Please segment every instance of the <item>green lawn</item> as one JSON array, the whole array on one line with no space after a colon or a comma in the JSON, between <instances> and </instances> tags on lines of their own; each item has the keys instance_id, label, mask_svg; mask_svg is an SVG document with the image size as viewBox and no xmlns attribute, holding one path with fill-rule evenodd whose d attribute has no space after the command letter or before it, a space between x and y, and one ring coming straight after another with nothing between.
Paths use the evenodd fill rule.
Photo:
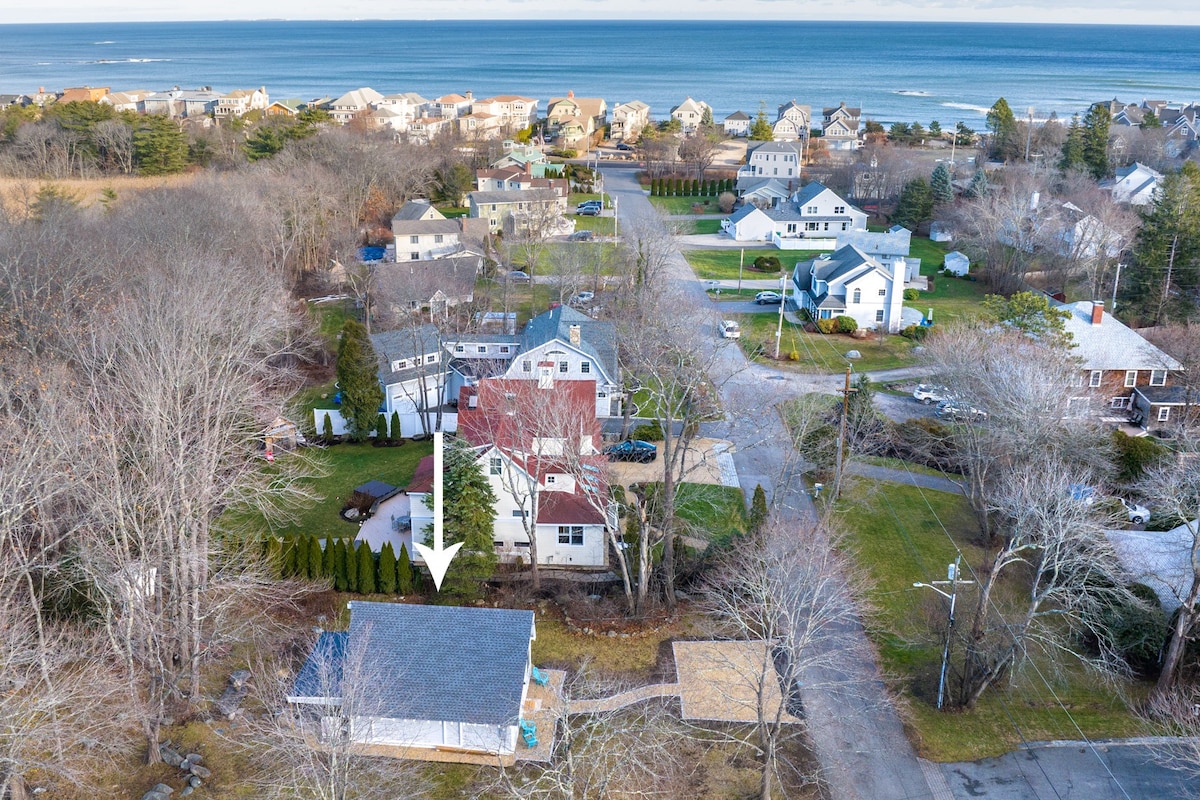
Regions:
<instances>
[{"instance_id":1,"label":"green lawn","mask_svg":"<svg viewBox=\"0 0 1200 800\"><path fill-rule=\"evenodd\" d=\"M792 324L785 319L780 346L780 354L785 360L792 351L798 357L794 360L771 361L772 366L808 373L829 373L842 372L851 363L856 372L890 369L911 365L916 361L912 353L913 342L900 336L886 336L882 344L875 335L861 340L841 334L806 333L801 326ZM741 345L749 357L773 356L775 348L775 334L778 328L778 314L744 314L735 316L742 328ZM843 355L851 349L859 351L862 357L850 362Z\"/></svg>"},{"instance_id":2,"label":"green lawn","mask_svg":"<svg viewBox=\"0 0 1200 800\"><path fill-rule=\"evenodd\" d=\"M323 449L309 448L303 452L312 459L325 475L307 481L307 487L322 498L310 506L296 509L294 522L274 527L274 534L282 536L305 534L327 537L355 536L359 527L340 518L339 512L355 487L371 480L379 480L401 488L408 484L421 458L432 453L432 442L409 442L399 447L374 447L370 444L341 444Z\"/></svg>"},{"instance_id":3,"label":"green lawn","mask_svg":"<svg viewBox=\"0 0 1200 800\"><path fill-rule=\"evenodd\" d=\"M601 274L611 274L614 270L614 258L617 246L611 242L555 242L546 243L539 252L534 274L540 276L557 274L561 265L569 265L568 269L575 270L583 266L588 273L598 261ZM521 246L513 246L511 255L515 269L523 269L528 262L527 254ZM588 222L579 229L593 229L588 226L594 222L607 222L611 234L612 218L579 217Z\"/></svg>"},{"instance_id":4,"label":"green lawn","mask_svg":"<svg viewBox=\"0 0 1200 800\"><path fill-rule=\"evenodd\" d=\"M721 250L690 250L683 253L696 275L702 279L737 280L739 272L739 263L742 258L742 250L730 248ZM781 251L775 248L767 249L745 249L744 254L745 268L742 275L743 279L778 279L778 273L766 273L753 270L750 266L758 256L773 256L779 259L783 270L790 272L797 262L811 258L822 251Z\"/></svg>"},{"instance_id":5,"label":"green lawn","mask_svg":"<svg viewBox=\"0 0 1200 800\"><path fill-rule=\"evenodd\" d=\"M610 217L578 215L573 217L575 222L577 231L582 230L589 230L601 235L612 236L615 231L615 217Z\"/></svg>"},{"instance_id":6,"label":"green lawn","mask_svg":"<svg viewBox=\"0 0 1200 800\"><path fill-rule=\"evenodd\" d=\"M717 196L682 196L680 197L649 197L650 202L663 213L669 216L689 215L699 213L718 215L723 215L720 210ZM693 210L698 205L704 209L700 211Z\"/></svg>"},{"instance_id":7,"label":"green lawn","mask_svg":"<svg viewBox=\"0 0 1200 800\"><path fill-rule=\"evenodd\" d=\"M849 548L865 573L866 598L873 611L870 633L879 650L884 671L892 676L908 709L915 742L923 756L939 761L969 760L995 756L1019 747L1018 725L1026 740L1078 739L1080 735L1036 672L1030 668L993 688L971 712L941 713L934 706L942 640L930 630L931 621L944 619L945 605L931 590L912 587L913 582L945 578L946 565L956 560L955 543L975 569L983 560L974 516L962 495L859 480L851 483L840 505ZM1057 695L1087 736L1094 738L1140 735L1142 726L1129 712L1119 690L1101 684L1072 664L1055 671L1040 665ZM968 625L975 596L969 586L959 593L959 625ZM1016 603L1023 590L1015 580L998 588L997 603ZM1144 686L1124 686L1125 691L1138 697Z\"/></svg>"},{"instance_id":8,"label":"green lawn","mask_svg":"<svg viewBox=\"0 0 1200 800\"><path fill-rule=\"evenodd\" d=\"M678 233L682 235L713 234L719 233L721 229L721 220L718 218L700 219L685 221L679 226Z\"/></svg>"},{"instance_id":9,"label":"green lawn","mask_svg":"<svg viewBox=\"0 0 1200 800\"><path fill-rule=\"evenodd\" d=\"M937 274L942 266L944 256L949 249L943 244L934 242L924 237L912 237L910 255L921 258L921 274L929 278L934 284L933 291L921 292L919 300L905 303L927 315L929 307L933 309L935 323L977 317L981 314L980 303L987 292L979 282Z\"/></svg>"},{"instance_id":10,"label":"green lawn","mask_svg":"<svg viewBox=\"0 0 1200 800\"><path fill-rule=\"evenodd\" d=\"M744 494L740 487L731 487L711 484L683 483L678 487L676 509L679 518L686 522L689 529L687 534L693 538L706 540L714 544L725 544L736 535L745 532L747 523Z\"/></svg>"},{"instance_id":11,"label":"green lawn","mask_svg":"<svg viewBox=\"0 0 1200 800\"><path fill-rule=\"evenodd\" d=\"M733 288L723 288L707 290L707 294L710 299L717 302L752 300L758 292L763 291L762 289L752 288L744 288L740 290Z\"/></svg>"}]
</instances>

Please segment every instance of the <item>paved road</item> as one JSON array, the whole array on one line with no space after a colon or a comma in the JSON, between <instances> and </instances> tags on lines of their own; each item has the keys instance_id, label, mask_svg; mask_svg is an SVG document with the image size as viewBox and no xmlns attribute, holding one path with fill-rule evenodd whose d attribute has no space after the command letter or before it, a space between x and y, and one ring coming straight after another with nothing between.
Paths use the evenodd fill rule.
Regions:
<instances>
[{"instance_id":1,"label":"paved road","mask_svg":"<svg viewBox=\"0 0 1200 800\"><path fill-rule=\"evenodd\" d=\"M802 699L825 782L834 800L909 800L935 797L894 710L886 700L886 692L873 659L867 654L856 663L823 665L818 674L805 677ZM743 489L750 493L760 482L784 514L815 519L815 511L801 475L801 463L787 436L780 436L775 408L779 401L795 393L799 387L817 385L836 388L837 376L778 376L774 371L748 363L739 347L720 346L713 336L716 362L709 373L720 390L728 415L722 436L737 444L734 457ZM605 170L605 189L618 196L621 216L647 216L655 212L630 172ZM708 301L681 253L675 251L670 269L700 304ZM844 634L855 638L863 654L872 652L861 625L845 629ZM854 691L839 691L830 687L854 683Z\"/></svg>"}]
</instances>

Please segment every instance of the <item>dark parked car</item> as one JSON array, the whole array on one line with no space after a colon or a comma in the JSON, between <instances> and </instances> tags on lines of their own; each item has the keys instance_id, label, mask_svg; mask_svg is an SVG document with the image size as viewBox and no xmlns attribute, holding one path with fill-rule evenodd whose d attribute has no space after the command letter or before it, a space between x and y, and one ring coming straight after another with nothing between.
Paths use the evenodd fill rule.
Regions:
<instances>
[{"instance_id":1,"label":"dark parked car","mask_svg":"<svg viewBox=\"0 0 1200 800\"><path fill-rule=\"evenodd\" d=\"M599 216L601 212L600 206L586 206L577 209L577 215L594 216Z\"/></svg>"},{"instance_id":2,"label":"dark parked car","mask_svg":"<svg viewBox=\"0 0 1200 800\"><path fill-rule=\"evenodd\" d=\"M527 272L520 270L512 270L507 275L508 280L513 283L530 283L530 277Z\"/></svg>"},{"instance_id":3,"label":"dark parked car","mask_svg":"<svg viewBox=\"0 0 1200 800\"><path fill-rule=\"evenodd\" d=\"M632 145L624 142L616 144L616 149L622 151L631 151L635 149Z\"/></svg>"},{"instance_id":4,"label":"dark parked car","mask_svg":"<svg viewBox=\"0 0 1200 800\"><path fill-rule=\"evenodd\" d=\"M610 461L632 461L642 463L654 461L657 457L657 447L652 443L640 440L626 440L604 449L604 453Z\"/></svg>"}]
</instances>

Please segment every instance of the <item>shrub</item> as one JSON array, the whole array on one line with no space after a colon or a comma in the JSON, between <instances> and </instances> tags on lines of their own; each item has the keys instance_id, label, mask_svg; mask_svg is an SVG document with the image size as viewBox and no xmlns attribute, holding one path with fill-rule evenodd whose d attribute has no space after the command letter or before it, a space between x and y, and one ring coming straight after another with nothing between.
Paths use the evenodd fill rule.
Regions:
<instances>
[{"instance_id":1,"label":"shrub","mask_svg":"<svg viewBox=\"0 0 1200 800\"><path fill-rule=\"evenodd\" d=\"M731 192L722 192L718 197L718 201L719 207L722 212L727 214L731 212L736 201L736 196Z\"/></svg>"},{"instance_id":2,"label":"shrub","mask_svg":"<svg viewBox=\"0 0 1200 800\"><path fill-rule=\"evenodd\" d=\"M406 545L402 544L400 553L397 558L396 567L396 591L402 595L412 594L414 590L414 576L412 567Z\"/></svg>"},{"instance_id":3,"label":"shrub","mask_svg":"<svg viewBox=\"0 0 1200 800\"><path fill-rule=\"evenodd\" d=\"M334 556L334 540L328 537L323 539L324 545L322 553L322 576L330 580L336 576L336 568Z\"/></svg>"},{"instance_id":4,"label":"shrub","mask_svg":"<svg viewBox=\"0 0 1200 800\"><path fill-rule=\"evenodd\" d=\"M814 321L819 331L823 334L833 334L837 329L838 323L836 318L831 318L827 319L818 319Z\"/></svg>"},{"instance_id":5,"label":"shrub","mask_svg":"<svg viewBox=\"0 0 1200 800\"><path fill-rule=\"evenodd\" d=\"M1158 673L1159 657L1170 636L1169 621L1155 592L1143 584L1133 584L1129 588L1137 601L1110 606L1101 612L1100 624L1108 645L1116 651L1136 673L1150 679Z\"/></svg>"},{"instance_id":6,"label":"shrub","mask_svg":"<svg viewBox=\"0 0 1200 800\"><path fill-rule=\"evenodd\" d=\"M307 546L308 563L305 571L307 577L311 580L318 580L324 577L323 566L323 553L320 540L314 536L309 536Z\"/></svg>"},{"instance_id":7,"label":"shrub","mask_svg":"<svg viewBox=\"0 0 1200 800\"><path fill-rule=\"evenodd\" d=\"M334 569L333 576L335 590L343 592L348 590L347 559L347 549L345 541L340 538L333 543L334 553Z\"/></svg>"},{"instance_id":8,"label":"shrub","mask_svg":"<svg viewBox=\"0 0 1200 800\"><path fill-rule=\"evenodd\" d=\"M923 341L928 335L929 327L914 324L905 327L900 331L900 335L913 341L918 342Z\"/></svg>"},{"instance_id":9,"label":"shrub","mask_svg":"<svg viewBox=\"0 0 1200 800\"><path fill-rule=\"evenodd\" d=\"M781 268L781 263L778 257L774 256L758 256L753 263L753 269L765 272L778 272Z\"/></svg>"},{"instance_id":10,"label":"shrub","mask_svg":"<svg viewBox=\"0 0 1200 800\"><path fill-rule=\"evenodd\" d=\"M358 563L357 567L358 587L358 592L362 594L374 594L376 590L376 565L374 555L369 545L364 542L359 546L357 556Z\"/></svg>"},{"instance_id":11,"label":"shrub","mask_svg":"<svg viewBox=\"0 0 1200 800\"><path fill-rule=\"evenodd\" d=\"M359 588L358 577L358 568L359 562L357 553L354 542L350 540L346 546L345 570L346 582L346 591L353 592L357 592Z\"/></svg>"},{"instance_id":12,"label":"shrub","mask_svg":"<svg viewBox=\"0 0 1200 800\"><path fill-rule=\"evenodd\" d=\"M858 327L856 320L851 316L841 315L834 318L838 332L849 334L854 332Z\"/></svg>"},{"instance_id":13,"label":"shrub","mask_svg":"<svg viewBox=\"0 0 1200 800\"><path fill-rule=\"evenodd\" d=\"M915 301L919 299L920 294L918 290L914 288L908 288L903 291L903 299L906 301Z\"/></svg>"},{"instance_id":14,"label":"shrub","mask_svg":"<svg viewBox=\"0 0 1200 800\"><path fill-rule=\"evenodd\" d=\"M400 441L402 437L401 424L398 411L393 411L390 420L390 433L389 438L393 441Z\"/></svg>"},{"instance_id":15,"label":"shrub","mask_svg":"<svg viewBox=\"0 0 1200 800\"><path fill-rule=\"evenodd\" d=\"M395 594L397 586L397 576L396 572L397 562L391 542L385 542L379 554L378 571L378 592L385 594Z\"/></svg>"},{"instance_id":16,"label":"shrub","mask_svg":"<svg viewBox=\"0 0 1200 800\"><path fill-rule=\"evenodd\" d=\"M326 412L323 417L322 433L323 443L327 445L333 441L334 436L332 422L330 414Z\"/></svg>"},{"instance_id":17,"label":"shrub","mask_svg":"<svg viewBox=\"0 0 1200 800\"><path fill-rule=\"evenodd\" d=\"M657 424L649 423L645 423L635 427L630 431L629 438L650 441L660 440L662 436L661 428Z\"/></svg>"},{"instance_id":18,"label":"shrub","mask_svg":"<svg viewBox=\"0 0 1200 800\"><path fill-rule=\"evenodd\" d=\"M1142 477L1146 469L1155 465L1165 457L1169 451L1150 436L1132 437L1118 430L1113 432L1113 441L1116 448L1116 463L1121 481L1134 482Z\"/></svg>"}]
</instances>

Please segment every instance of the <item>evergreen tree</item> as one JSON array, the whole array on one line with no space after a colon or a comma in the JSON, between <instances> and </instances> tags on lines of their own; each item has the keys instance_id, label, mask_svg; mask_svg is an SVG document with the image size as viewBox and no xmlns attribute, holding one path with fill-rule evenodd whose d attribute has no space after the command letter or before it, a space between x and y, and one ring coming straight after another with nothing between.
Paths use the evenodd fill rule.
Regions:
<instances>
[{"instance_id":1,"label":"evergreen tree","mask_svg":"<svg viewBox=\"0 0 1200 800\"><path fill-rule=\"evenodd\" d=\"M388 438L388 432L387 419L385 413L379 413L376 424L376 440L379 442L385 442Z\"/></svg>"},{"instance_id":2,"label":"evergreen tree","mask_svg":"<svg viewBox=\"0 0 1200 800\"><path fill-rule=\"evenodd\" d=\"M412 565L406 545L402 544L401 551L397 557L396 570L396 589L399 594L404 595L408 595L414 593L414 577Z\"/></svg>"},{"instance_id":3,"label":"evergreen tree","mask_svg":"<svg viewBox=\"0 0 1200 800\"><path fill-rule=\"evenodd\" d=\"M389 439L393 441L399 441L402 437L401 423L398 411L393 411L390 420L390 428Z\"/></svg>"},{"instance_id":4,"label":"evergreen tree","mask_svg":"<svg viewBox=\"0 0 1200 800\"><path fill-rule=\"evenodd\" d=\"M283 127L271 125L264 125L258 127L247 139L243 145L243 149L249 161L252 162L273 157L283 150L288 138Z\"/></svg>"},{"instance_id":5,"label":"evergreen tree","mask_svg":"<svg viewBox=\"0 0 1200 800\"><path fill-rule=\"evenodd\" d=\"M981 198L987 194L989 190L986 174L983 168L979 166L976 170L967 188L965 193L968 198L975 199Z\"/></svg>"},{"instance_id":6,"label":"evergreen tree","mask_svg":"<svg viewBox=\"0 0 1200 800\"><path fill-rule=\"evenodd\" d=\"M1193 297L1200 287L1200 166L1188 160L1179 171L1165 176L1153 201L1141 211L1142 223L1133 245L1133 252L1136 268L1129 271L1128 295L1140 317L1148 324L1163 325L1178 321L1195 312Z\"/></svg>"},{"instance_id":7,"label":"evergreen tree","mask_svg":"<svg viewBox=\"0 0 1200 800\"><path fill-rule=\"evenodd\" d=\"M323 568L323 553L320 540L314 536L310 536L307 547L308 563L306 571L307 577L311 580L318 580L324 577Z\"/></svg>"},{"instance_id":8,"label":"evergreen tree","mask_svg":"<svg viewBox=\"0 0 1200 800\"><path fill-rule=\"evenodd\" d=\"M374 555L369 545L365 542L359 545L357 553L357 569L358 593L363 594L374 594L376 590L376 565Z\"/></svg>"},{"instance_id":9,"label":"evergreen tree","mask_svg":"<svg viewBox=\"0 0 1200 800\"><path fill-rule=\"evenodd\" d=\"M910 127L907 123L901 122L895 122L890 127L888 131L888 140L902 143L908 141L911 135Z\"/></svg>"},{"instance_id":10,"label":"evergreen tree","mask_svg":"<svg viewBox=\"0 0 1200 800\"><path fill-rule=\"evenodd\" d=\"M923 178L917 178L908 182L902 190L898 202L896 211L892 219L894 223L914 231L923 223L932 219L933 199L931 190L927 181Z\"/></svg>"},{"instance_id":11,"label":"evergreen tree","mask_svg":"<svg viewBox=\"0 0 1200 800\"><path fill-rule=\"evenodd\" d=\"M335 552L335 540L331 537L324 538L324 546L322 552L322 563L321 572L322 576L328 579L332 579L336 577Z\"/></svg>"},{"instance_id":12,"label":"evergreen tree","mask_svg":"<svg viewBox=\"0 0 1200 800\"><path fill-rule=\"evenodd\" d=\"M939 120L931 120L928 130L929 135L933 138L938 139L942 138L943 132Z\"/></svg>"},{"instance_id":13,"label":"evergreen tree","mask_svg":"<svg viewBox=\"0 0 1200 800\"><path fill-rule=\"evenodd\" d=\"M133 144L135 160L138 172L145 175L162 175L182 172L187 166L188 144L178 122L162 114L146 114L140 118L133 132Z\"/></svg>"},{"instance_id":14,"label":"evergreen tree","mask_svg":"<svg viewBox=\"0 0 1200 800\"><path fill-rule=\"evenodd\" d=\"M1083 162L1093 178L1100 180L1110 175L1110 167L1108 155L1108 145L1111 115L1107 105L1098 103L1092 106L1084 119L1083 148Z\"/></svg>"},{"instance_id":15,"label":"evergreen tree","mask_svg":"<svg viewBox=\"0 0 1200 800\"><path fill-rule=\"evenodd\" d=\"M751 506L748 521L748 532L755 533L759 531L765 523L767 519L769 511L765 491L761 484L757 484L753 494Z\"/></svg>"},{"instance_id":16,"label":"evergreen tree","mask_svg":"<svg viewBox=\"0 0 1200 800\"><path fill-rule=\"evenodd\" d=\"M358 555L354 541L347 541L346 546L345 571L346 577L346 591L351 592L359 592L359 587L358 569L359 565Z\"/></svg>"},{"instance_id":17,"label":"evergreen tree","mask_svg":"<svg viewBox=\"0 0 1200 800\"><path fill-rule=\"evenodd\" d=\"M308 578L309 558L308 551L309 537L305 535L294 536L295 565L293 575L300 578Z\"/></svg>"},{"instance_id":18,"label":"evergreen tree","mask_svg":"<svg viewBox=\"0 0 1200 800\"><path fill-rule=\"evenodd\" d=\"M1148 110L1144 113L1142 124L1142 129L1161 129L1162 125L1161 121L1153 111Z\"/></svg>"},{"instance_id":19,"label":"evergreen tree","mask_svg":"<svg viewBox=\"0 0 1200 800\"><path fill-rule=\"evenodd\" d=\"M957 146L964 147L973 145L975 136L975 131L967 126L961 121L957 122L954 135Z\"/></svg>"},{"instance_id":20,"label":"evergreen tree","mask_svg":"<svg viewBox=\"0 0 1200 800\"><path fill-rule=\"evenodd\" d=\"M269 535L266 541L266 546L264 555L269 573L272 577L279 578L283 578L283 556L284 550L283 545L279 538L273 535Z\"/></svg>"},{"instance_id":21,"label":"evergreen tree","mask_svg":"<svg viewBox=\"0 0 1200 800\"><path fill-rule=\"evenodd\" d=\"M283 543L282 548L282 555L280 569L280 573L283 578L288 578L296 576L297 553L295 536Z\"/></svg>"},{"instance_id":22,"label":"evergreen tree","mask_svg":"<svg viewBox=\"0 0 1200 800\"><path fill-rule=\"evenodd\" d=\"M364 441L377 423L378 408L385 398L377 376L378 364L375 352L363 324L348 318L343 325L337 360L336 373L342 397L341 412L346 421L350 440L357 442Z\"/></svg>"},{"instance_id":23,"label":"evergreen tree","mask_svg":"<svg viewBox=\"0 0 1200 800\"><path fill-rule=\"evenodd\" d=\"M443 491L444 503L444 540L447 545L462 541L463 546L451 562L441 589L441 595L460 600L471 600L480 597L485 583L493 574L497 560L493 545L496 497L471 448L459 439L447 444L444 459ZM431 494L426 501L432 503Z\"/></svg>"},{"instance_id":24,"label":"evergreen tree","mask_svg":"<svg viewBox=\"0 0 1200 800\"><path fill-rule=\"evenodd\" d=\"M714 124L711 107L705 105L700 125L705 128L711 128Z\"/></svg>"},{"instance_id":25,"label":"evergreen tree","mask_svg":"<svg viewBox=\"0 0 1200 800\"><path fill-rule=\"evenodd\" d=\"M772 141L774 137L772 127L767 117L766 110L765 101L760 101L760 106L755 119L751 126L748 139L752 141Z\"/></svg>"},{"instance_id":26,"label":"evergreen tree","mask_svg":"<svg viewBox=\"0 0 1200 800\"><path fill-rule=\"evenodd\" d=\"M992 157L1002 161L1007 161L1015 157L1019 152L1020 145L1016 121L1012 111L1005 99L1001 97L996 101L987 114L987 125L990 133L989 146L989 153Z\"/></svg>"},{"instance_id":27,"label":"evergreen tree","mask_svg":"<svg viewBox=\"0 0 1200 800\"><path fill-rule=\"evenodd\" d=\"M1074 114L1067 130L1067 134L1062 146L1059 168L1065 172L1078 169L1084 169L1086 165L1084 150L1084 137L1085 133L1080 121L1079 114Z\"/></svg>"},{"instance_id":28,"label":"evergreen tree","mask_svg":"<svg viewBox=\"0 0 1200 800\"><path fill-rule=\"evenodd\" d=\"M932 174L930 186L934 207L951 203L954 199L954 192L949 169L944 162L937 164Z\"/></svg>"},{"instance_id":29,"label":"evergreen tree","mask_svg":"<svg viewBox=\"0 0 1200 800\"><path fill-rule=\"evenodd\" d=\"M323 417L322 434L325 443L328 444L332 442L334 437L332 422L330 414L326 412Z\"/></svg>"},{"instance_id":30,"label":"evergreen tree","mask_svg":"<svg viewBox=\"0 0 1200 800\"><path fill-rule=\"evenodd\" d=\"M378 592L384 594L395 594L397 586L397 560L391 542L385 542L379 554L378 561Z\"/></svg>"},{"instance_id":31,"label":"evergreen tree","mask_svg":"<svg viewBox=\"0 0 1200 800\"><path fill-rule=\"evenodd\" d=\"M348 591L349 586L347 572L347 550L345 540L338 538L334 543L334 569L333 576L335 589L340 592Z\"/></svg>"}]
</instances>

